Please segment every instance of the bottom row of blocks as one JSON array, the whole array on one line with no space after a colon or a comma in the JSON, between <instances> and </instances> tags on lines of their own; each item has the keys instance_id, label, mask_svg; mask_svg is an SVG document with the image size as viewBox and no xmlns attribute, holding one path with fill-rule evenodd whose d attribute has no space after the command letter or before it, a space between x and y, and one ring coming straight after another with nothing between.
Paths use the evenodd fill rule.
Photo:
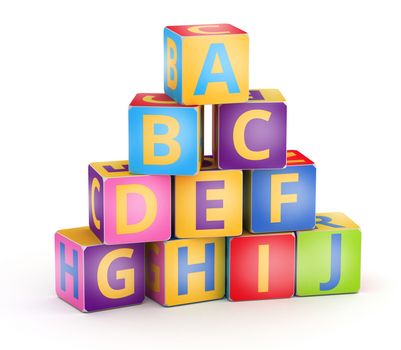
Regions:
<instances>
[{"instance_id":1,"label":"bottom row of blocks","mask_svg":"<svg viewBox=\"0 0 401 350\"><path fill-rule=\"evenodd\" d=\"M116 245L103 245L87 227L57 231L55 239L56 259L56 290L58 296L82 311L92 311L141 303L146 295L162 305L170 306L219 299L225 296L232 301L285 298L295 295L302 296L358 292L360 285L361 234L359 227L342 213L317 214L317 223L315 230L269 234L253 234L245 233L241 236L224 238L175 239L163 242Z\"/></svg>"}]
</instances>

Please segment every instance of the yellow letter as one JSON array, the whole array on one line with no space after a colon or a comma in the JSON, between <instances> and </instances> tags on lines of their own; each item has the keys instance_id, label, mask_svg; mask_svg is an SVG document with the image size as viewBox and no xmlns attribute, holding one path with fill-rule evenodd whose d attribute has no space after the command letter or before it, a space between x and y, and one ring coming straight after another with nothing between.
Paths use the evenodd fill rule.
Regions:
<instances>
[{"instance_id":1,"label":"yellow letter","mask_svg":"<svg viewBox=\"0 0 401 350\"><path fill-rule=\"evenodd\" d=\"M221 34L228 34L231 32L227 31L205 31L202 29L207 28L218 28L221 26L217 25L199 25L201 26L196 26L188 27L188 29L187 30L193 33L200 34L208 34L212 35Z\"/></svg>"},{"instance_id":2,"label":"yellow letter","mask_svg":"<svg viewBox=\"0 0 401 350\"><path fill-rule=\"evenodd\" d=\"M146 255L149 259L147 266L151 269L146 271L146 284L148 289L155 292L160 292L160 267L152 262L151 257L153 254L158 255L160 250L158 245L154 243L151 243L146 245ZM153 278L151 278L151 273L153 276Z\"/></svg>"},{"instance_id":3,"label":"yellow letter","mask_svg":"<svg viewBox=\"0 0 401 350\"><path fill-rule=\"evenodd\" d=\"M299 182L299 173L293 173L291 174L273 174L271 177L271 222L276 223L281 222L281 203L297 203L297 194L281 194L281 187L282 183L293 182Z\"/></svg>"},{"instance_id":4,"label":"yellow letter","mask_svg":"<svg viewBox=\"0 0 401 350\"><path fill-rule=\"evenodd\" d=\"M306 163L306 161L305 160L300 158L301 159L292 159L290 158L296 157L296 153L292 151L288 151L287 154L287 164L297 164Z\"/></svg>"},{"instance_id":5,"label":"yellow letter","mask_svg":"<svg viewBox=\"0 0 401 350\"><path fill-rule=\"evenodd\" d=\"M177 48L175 43L171 38L167 38L167 73L166 71L167 77L167 84L169 88L175 90L177 86L177 70L176 66L177 60ZM173 73L173 78L171 78L171 70ZM173 53L173 57L171 57L171 52Z\"/></svg>"},{"instance_id":6,"label":"yellow letter","mask_svg":"<svg viewBox=\"0 0 401 350\"><path fill-rule=\"evenodd\" d=\"M120 289L113 289L110 285L108 281L108 272L109 268L113 261L119 258L131 258L134 250L129 248L120 248L112 251L105 255L100 262L98 267L97 276L98 286L101 293L106 297L110 299L118 299L126 297L131 295L135 293L134 282L134 268L130 269L120 270L116 272L116 279L123 280L125 281L124 288Z\"/></svg>"},{"instance_id":7,"label":"yellow letter","mask_svg":"<svg viewBox=\"0 0 401 350\"><path fill-rule=\"evenodd\" d=\"M180 128L178 121L173 117L161 115L143 115L143 142L144 154L143 163L149 165L166 165L174 163L180 158L181 152L180 144L173 138L178 136ZM154 144L163 144L168 145L169 151L168 155L158 156L154 155ZM167 126L168 130L167 134L155 135L154 132L154 126L157 124L163 124Z\"/></svg>"},{"instance_id":8,"label":"yellow letter","mask_svg":"<svg viewBox=\"0 0 401 350\"><path fill-rule=\"evenodd\" d=\"M268 292L269 290L269 246L268 244L258 245L258 291L259 293L264 292Z\"/></svg>"},{"instance_id":9,"label":"yellow letter","mask_svg":"<svg viewBox=\"0 0 401 350\"><path fill-rule=\"evenodd\" d=\"M156 217L157 209L157 198L153 191L144 185L140 184L130 184L126 185L116 185L116 234L131 234L144 231L152 225ZM127 196L130 194L137 194L143 197L145 204L145 214L143 218L140 222L132 224L128 224L128 201Z\"/></svg>"},{"instance_id":10,"label":"yellow letter","mask_svg":"<svg viewBox=\"0 0 401 350\"><path fill-rule=\"evenodd\" d=\"M176 102L174 101L169 101L167 100L163 101L157 100L151 95L146 95L148 96L144 96L142 100L145 102L149 103L158 104L176 104Z\"/></svg>"},{"instance_id":11,"label":"yellow letter","mask_svg":"<svg viewBox=\"0 0 401 350\"><path fill-rule=\"evenodd\" d=\"M97 178L95 176L92 181L91 188L91 206L92 218L95 226L99 231L100 229L100 222L99 220L96 216L95 207L95 190L99 192L100 190L100 184Z\"/></svg>"},{"instance_id":12,"label":"yellow letter","mask_svg":"<svg viewBox=\"0 0 401 350\"><path fill-rule=\"evenodd\" d=\"M270 150L268 149L257 151L250 150L247 146L245 142L245 129L247 125L251 120L256 119L261 119L268 122L271 114L270 112L263 110L249 110L241 115L236 122L234 126L233 134L234 146L237 152L242 158L250 160L257 160L268 159L270 156Z\"/></svg>"}]
</instances>

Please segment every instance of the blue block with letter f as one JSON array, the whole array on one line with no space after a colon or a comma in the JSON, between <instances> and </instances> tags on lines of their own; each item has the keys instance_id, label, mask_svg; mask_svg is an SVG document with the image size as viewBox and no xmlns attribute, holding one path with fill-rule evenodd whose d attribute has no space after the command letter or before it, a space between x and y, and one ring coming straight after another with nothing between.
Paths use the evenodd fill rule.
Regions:
<instances>
[{"instance_id":1,"label":"blue block with letter f","mask_svg":"<svg viewBox=\"0 0 401 350\"><path fill-rule=\"evenodd\" d=\"M311 229L315 227L316 219L315 220L316 174L316 169L313 163L297 163L288 162L286 168L273 170L255 170L245 171L244 178L245 183L244 187L245 197L244 205L245 221L245 226L250 232L255 233L280 232Z\"/></svg>"}]
</instances>

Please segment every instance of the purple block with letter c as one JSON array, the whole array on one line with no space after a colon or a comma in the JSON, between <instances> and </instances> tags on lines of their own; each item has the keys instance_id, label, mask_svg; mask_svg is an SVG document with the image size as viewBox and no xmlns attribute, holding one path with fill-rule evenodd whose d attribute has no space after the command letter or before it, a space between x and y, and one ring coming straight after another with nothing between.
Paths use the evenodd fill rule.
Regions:
<instances>
[{"instance_id":1,"label":"purple block with letter c","mask_svg":"<svg viewBox=\"0 0 401 350\"><path fill-rule=\"evenodd\" d=\"M220 169L272 169L286 167L286 118L287 111L285 101L279 90L271 89L265 90L250 90L249 102L217 105L213 106L213 155Z\"/></svg>"}]
</instances>

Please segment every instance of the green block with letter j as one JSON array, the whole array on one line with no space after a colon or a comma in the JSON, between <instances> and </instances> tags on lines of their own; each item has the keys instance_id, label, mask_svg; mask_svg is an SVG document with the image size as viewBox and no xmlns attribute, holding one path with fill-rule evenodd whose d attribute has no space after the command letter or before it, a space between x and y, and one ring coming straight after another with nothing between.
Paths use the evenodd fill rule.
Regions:
<instances>
[{"instance_id":1,"label":"green block with letter j","mask_svg":"<svg viewBox=\"0 0 401 350\"><path fill-rule=\"evenodd\" d=\"M306 296L332 294L354 293L359 291L360 285L361 243L361 230L354 222L345 215L341 213L324 213L316 215L316 227L314 230L302 231L297 231L297 262L296 295L301 296Z\"/></svg>"}]
</instances>

